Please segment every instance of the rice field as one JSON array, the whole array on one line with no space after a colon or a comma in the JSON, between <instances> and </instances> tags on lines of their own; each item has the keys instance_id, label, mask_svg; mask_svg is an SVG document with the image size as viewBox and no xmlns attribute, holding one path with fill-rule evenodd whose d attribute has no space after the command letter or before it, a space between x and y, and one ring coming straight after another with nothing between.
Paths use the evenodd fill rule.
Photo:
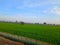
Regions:
<instances>
[{"instance_id":1,"label":"rice field","mask_svg":"<svg viewBox=\"0 0 60 45\"><path fill-rule=\"evenodd\" d=\"M26 24L22 25L18 23L5 23L7 22L3 23L5 22L0 22L0 32L4 32L14 34L20 36L28 37L34 39L46 42L51 43L55 45L60 45L60 25L49 25L35 24Z\"/></svg>"}]
</instances>

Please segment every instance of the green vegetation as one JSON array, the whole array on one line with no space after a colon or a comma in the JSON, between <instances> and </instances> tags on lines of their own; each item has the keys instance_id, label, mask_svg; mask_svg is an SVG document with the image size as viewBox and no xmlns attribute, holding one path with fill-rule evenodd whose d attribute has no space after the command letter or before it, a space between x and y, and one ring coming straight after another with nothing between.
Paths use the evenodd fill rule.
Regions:
<instances>
[{"instance_id":1,"label":"green vegetation","mask_svg":"<svg viewBox=\"0 0 60 45\"><path fill-rule=\"evenodd\" d=\"M53 43L55 45L59 45L60 43L60 26L58 25L46 25L32 24L26 24L22 25L17 23L4 23L0 22L0 30L1 32L5 32L18 35L19 36L24 36L28 37L42 41L49 42L49 43Z\"/></svg>"}]
</instances>

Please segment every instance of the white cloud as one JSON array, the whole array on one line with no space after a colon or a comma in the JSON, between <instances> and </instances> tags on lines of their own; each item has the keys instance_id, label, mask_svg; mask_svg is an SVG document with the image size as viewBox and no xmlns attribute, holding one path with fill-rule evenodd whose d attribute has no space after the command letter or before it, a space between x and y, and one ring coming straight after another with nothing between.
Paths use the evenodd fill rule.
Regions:
<instances>
[{"instance_id":1,"label":"white cloud","mask_svg":"<svg viewBox=\"0 0 60 45\"><path fill-rule=\"evenodd\" d=\"M15 15L11 15L13 16L8 15L4 15L6 16L2 15L4 16L0 15L0 20L5 21L13 21L13 22L17 20L18 21L30 22L30 23L34 22L32 23L37 22L39 22L39 20L37 16L27 16L22 14L19 14Z\"/></svg>"},{"instance_id":2,"label":"white cloud","mask_svg":"<svg viewBox=\"0 0 60 45\"><path fill-rule=\"evenodd\" d=\"M45 0L47 1L43 0L45 1L37 0L22 0L24 1L18 0L13 0L14 5L15 4L17 9L22 9L26 7L31 8L39 7L51 4L55 5L60 4L60 0ZM21 1L21 6L20 4Z\"/></svg>"},{"instance_id":3,"label":"white cloud","mask_svg":"<svg viewBox=\"0 0 60 45\"><path fill-rule=\"evenodd\" d=\"M56 4L54 5L60 4L60 0L50 0L48 1L52 4Z\"/></svg>"},{"instance_id":4,"label":"white cloud","mask_svg":"<svg viewBox=\"0 0 60 45\"><path fill-rule=\"evenodd\" d=\"M43 13L49 14L60 15L60 7L58 6L54 6L54 7L43 11Z\"/></svg>"},{"instance_id":5,"label":"white cloud","mask_svg":"<svg viewBox=\"0 0 60 45\"><path fill-rule=\"evenodd\" d=\"M46 2L41 2L43 3L37 2L38 3L34 2L33 3L29 2L31 3L25 3L24 6L27 7L33 8L34 7L39 7L43 6L47 4Z\"/></svg>"},{"instance_id":6,"label":"white cloud","mask_svg":"<svg viewBox=\"0 0 60 45\"><path fill-rule=\"evenodd\" d=\"M17 6L17 8L22 8L20 7L26 8L24 7L32 8L39 7L47 5L56 5L60 4L60 0L48 0L44 1L38 0L23 0L22 3L24 5L20 6Z\"/></svg>"},{"instance_id":7,"label":"white cloud","mask_svg":"<svg viewBox=\"0 0 60 45\"><path fill-rule=\"evenodd\" d=\"M51 13L58 15L60 15L60 7L56 6L52 9L51 8Z\"/></svg>"},{"instance_id":8,"label":"white cloud","mask_svg":"<svg viewBox=\"0 0 60 45\"><path fill-rule=\"evenodd\" d=\"M48 4L49 2L44 1L46 2L42 1L42 2L39 0L25 0L22 2L22 6L18 5L20 6L17 6L17 8L22 8L20 7L24 8L22 7L26 8L24 7L33 8L44 6Z\"/></svg>"}]
</instances>

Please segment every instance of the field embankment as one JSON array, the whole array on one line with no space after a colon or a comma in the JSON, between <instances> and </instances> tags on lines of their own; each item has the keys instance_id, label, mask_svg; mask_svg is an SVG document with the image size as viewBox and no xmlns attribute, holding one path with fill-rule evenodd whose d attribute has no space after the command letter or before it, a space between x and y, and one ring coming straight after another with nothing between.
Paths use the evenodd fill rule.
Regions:
<instances>
[{"instance_id":1,"label":"field embankment","mask_svg":"<svg viewBox=\"0 0 60 45\"><path fill-rule=\"evenodd\" d=\"M20 44L23 45L21 44L28 45L52 45L52 44L45 42L44 42L37 40L25 37L21 36L13 35L8 33L4 33L0 32L0 37L1 39L0 40L5 40L5 43L9 44L13 44L11 45L15 44L15 45ZM11 40L13 41L10 41ZM16 42L13 42L14 41ZM1 42L0 41L0 43L1 43ZM19 42L21 43L18 43Z\"/></svg>"}]
</instances>

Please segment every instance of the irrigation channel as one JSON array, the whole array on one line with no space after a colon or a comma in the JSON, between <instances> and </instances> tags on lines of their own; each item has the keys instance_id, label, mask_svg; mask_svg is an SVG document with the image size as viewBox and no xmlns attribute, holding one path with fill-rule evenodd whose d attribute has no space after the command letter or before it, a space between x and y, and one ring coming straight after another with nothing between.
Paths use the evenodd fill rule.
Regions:
<instances>
[{"instance_id":1,"label":"irrigation channel","mask_svg":"<svg viewBox=\"0 0 60 45\"><path fill-rule=\"evenodd\" d=\"M3 37L3 38L11 40L16 42L20 42L24 44L25 45L52 45L52 44L44 42L37 40L25 37L21 36L14 35L7 33L0 32L0 38Z\"/></svg>"}]
</instances>

